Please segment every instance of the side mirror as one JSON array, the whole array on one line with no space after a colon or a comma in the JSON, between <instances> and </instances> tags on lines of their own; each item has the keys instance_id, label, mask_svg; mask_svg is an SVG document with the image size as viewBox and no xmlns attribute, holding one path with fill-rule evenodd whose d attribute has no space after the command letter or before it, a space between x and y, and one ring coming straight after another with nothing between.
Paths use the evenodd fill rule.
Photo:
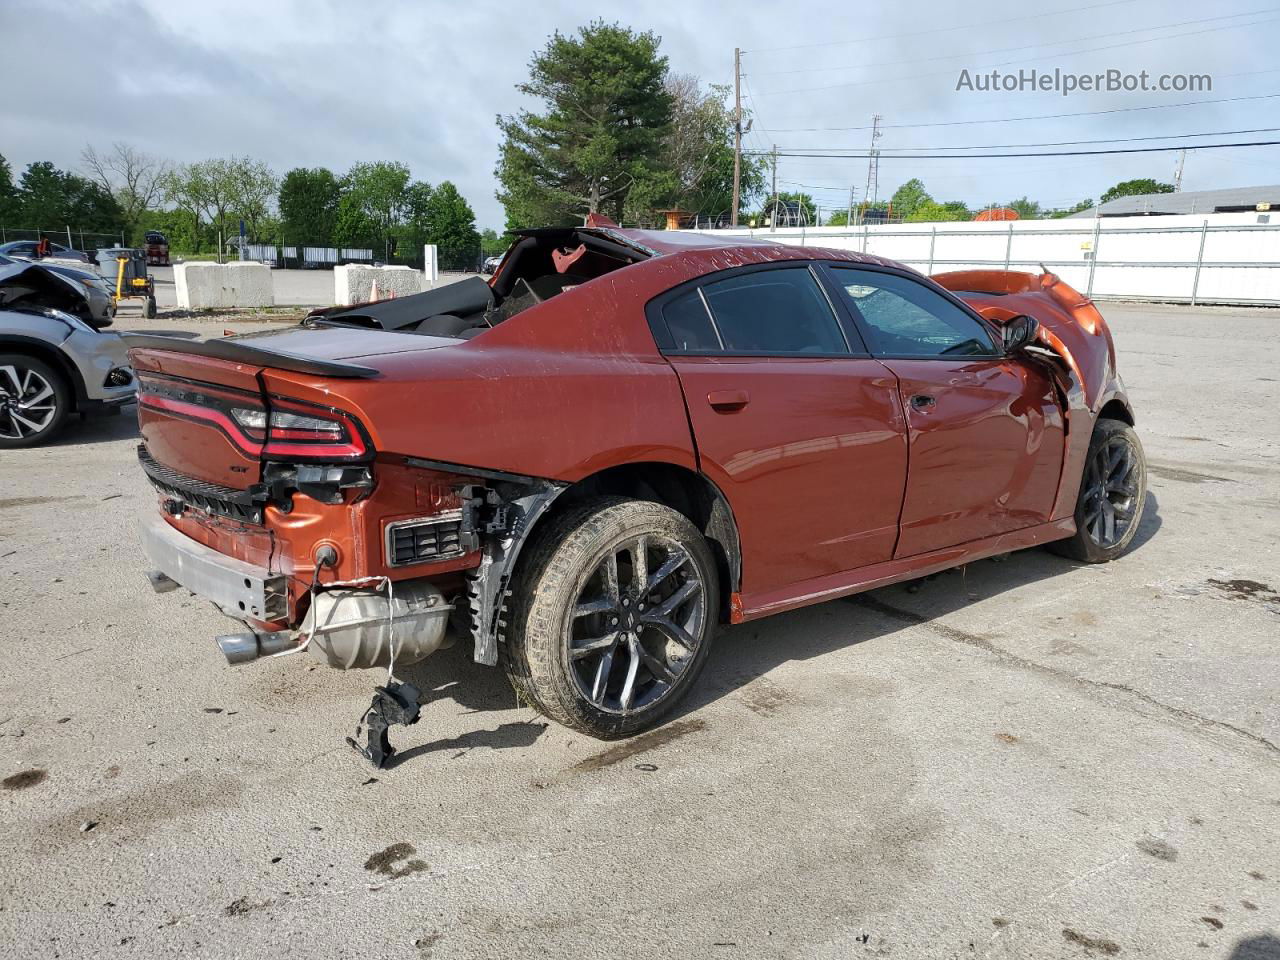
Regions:
<instances>
[{"instance_id":1,"label":"side mirror","mask_svg":"<svg viewBox=\"0 0 1280 960\"><path fill-rule=\"evenodd\" d=\"M1010 319L1003 327L1003 346L1006 355L1012 355L1035 342L1039 328L1039 323L1035 318L1025 315L1019 315Z\"/></svg>"}]
</instances>

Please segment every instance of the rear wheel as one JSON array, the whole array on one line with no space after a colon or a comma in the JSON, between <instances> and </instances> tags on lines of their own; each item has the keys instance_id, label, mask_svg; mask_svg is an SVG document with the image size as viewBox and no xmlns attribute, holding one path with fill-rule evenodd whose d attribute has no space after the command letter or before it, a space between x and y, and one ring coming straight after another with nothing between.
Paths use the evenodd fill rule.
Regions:
<instances>
[{"instance_id":1,"label":"rear wheel","mask_svg":"<svg viewBox=\"0 0 1280 960\"><path fill-rule=\"evenodd\" d=\"M0 449L32 446L50 439L62 425L72 405L70 392L65 378L42 361L20 354L0 354Z\"/></svg>"},{"instance_id":2,"label":"rear wheel","mask_svg":"<svg viewBox=\"0 0 1280 960\"><path fill-rule=\"evenodd\" d=\"M601 739L625 737L653 726L690 690L710 651L718 607L717 568L704 537L686 517L660 504L609 497L573 509L554 521L531 546L512 594L508 635L502 646L503 665L515 688L530 704L550 718Z\"/></svg>"},{"instance_id":3,"label":"rear wheel","mask_svg":"<svg viewBox=\"0 0 1280 960\"><path fill-rule=\"evenodd\" d=\"M1077 531L1073 537L1050 545L1058 553L1086 563L1104 563L1116 558L1129 547L1140 525L1145 499L1147 478L1144 451L1136 433L1129 425L1116 420L1100 419L1095 426L1087 456L1075 513Z\"/></svg>"}]
</instances>

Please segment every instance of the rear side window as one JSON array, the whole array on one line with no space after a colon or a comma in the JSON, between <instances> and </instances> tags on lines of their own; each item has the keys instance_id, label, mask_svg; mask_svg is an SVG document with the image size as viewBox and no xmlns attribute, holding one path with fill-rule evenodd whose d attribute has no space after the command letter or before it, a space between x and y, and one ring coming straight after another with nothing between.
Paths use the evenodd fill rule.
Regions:
<instances>
[{"instance_id":1,"label":"rear side window","mask_svg":"<svg viewBox=\"0 0 1280 960\"><path fill-rule=\"evenodd\" d=\"M721 344L699 291L695 289L667 303L663 308L663 316L672 338L675 350L683 352L721 352Z\"/></svg>"},{"instance_id":2,"label":"rear side window","mask_svg":"<svg viewBox=\"0 0 1280 960\"><path fill-rule=\"evenodd\" d=\"M842 354L848 352L848 347L838 322L824 294L810 271L804 267L755 271L707 284L702 289L725 351L771 355Z\"/></svg>"}]
</instances>

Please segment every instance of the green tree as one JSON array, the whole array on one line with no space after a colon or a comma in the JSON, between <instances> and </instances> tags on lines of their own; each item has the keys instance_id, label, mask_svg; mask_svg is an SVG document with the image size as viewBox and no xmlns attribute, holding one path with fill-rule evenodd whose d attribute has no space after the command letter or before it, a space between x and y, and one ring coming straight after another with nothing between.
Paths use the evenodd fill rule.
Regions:
<instances>
[{"instance_id":1,"label":"green tree","mask_svg":"<svg viewBox=\"0 0 1280 960\"><path fill-rule=\"evenodd\" d=\"M917 178L912 178L900 186L890 199L892 216L910 220L923 205L933 203L933 199L927 191L922 181Z\"/></svg>"},{"instance_id":2,"label":"green tree","mask_svg":"<svg viewBox=\"0 0 1280 960\"><path fill-rule=\"evenodd\" d=\"M958 201L938 202L930 199L916 208L910 216L906 218L908 222L951 222L966 221L972 218L971 212L963 202ZM897 209L895 205L895 214Z\"/></svg>"},{"instance_id":3,"label":"green tree","mask_svg":"<svg viewBox=\"0 0 1280 960\"><path fill-rule=\"evenodd\" d=\"M653 32L637 33L619 25L595 21L569 37L556 32L531 61L529 80L516 86L521 93L542 101L543 112L524 111L497 119L503 139L495 172L501 186L496 195L504 205L509 227L581 223L584 214L600 210L621 219L633 186L645 184L652 195L671 185L669 180L652 187L662 170L661 158L672 115L672 100L665 87L668 59L657 52L661 41Z\"/></svg>"},{"instance_id":4,"label":"green tree","mask_svg":"<svg viewBox=\"0 0 1280 960\"><path fill-rule=\"evenodd\" d=\"M188 164L175 167L168 172L163 181L164 201L173 205L175 212L182 214L188 232L184 235L193 244L182 248L185 252L198 253L203 251L205 244L205 231L201 221L206 205L207 186L205 182L203 169L198 164Z\"/></svg>"},{"instance_id":5,"label":"green tree","mask_svg":"<svg viewBox=\"0 0 1280 960\"><path fill-rule=\"evenodd\" d=\"M440 265L447 269L462 269L476 264L480 251L480 236L475 227L475 217L471 208L452 182L444 181L431 191L426 201L425 217L427 228L426 242L437 245Z\"/></svg>"},{"instance_id":6,"label":"green tree","mask_svg":"<svg viewBox=\"0 0 1280 960\"><path fill-rule=\"evenodd\" d=\"M402 224L391 228L393 249L397 251L398 259L416 262L423 245L429 243L431 207L431 202L434 191L430 184L414 180L405 190L404 209L401 216Z\"/></svg>"},{"instance_id":7,"label":"green tree","mask_svg":"<svg viewBox=\"0 0 1280 960\"><path fill-rule=\"evenodd\" d=\"M264 162L245 157L231 159L226 169L229 210L233 218L244 221L249 239L261 241L260 232L270 212L271 203L279 190L279 180Z\"/></svg>"},{"instance_id":8,"label":"green tree","mask_svg":"<svg viewBox=\"0 0 1280 960\"><path fill-rule=\"evenodd\" d=\"M354 164L342 180L342 192L338 207L334 236L338 246L371 248L377 256L384 257L390 254L393 235L405 222L409 200L410 173L408 167L399 162L364 162Z\"/></svg>"},{"instance_id":9,"label":"green tree","mask_svg":"<svg viewBox=\"0 0 1280 960\"><path fill-rule=\"evenodd\" d=\"M142 234L152 230L161 232L169 242L171 255L199 253L203 246L203 238L200 234L197 219L190 210L176 207L166 209L144 211L139 222L135 228L133 243L140 243Z\"/></svg>"},{"instance_id":10,"label":"green tree","mask_svg":"<svg viewBox=\"0 0 1280 960\"><path fill-rule=\"evenodd\" d=\"M333 242L341 192L338 179L329 169L322 168L295 168L286 173L281 183L278 198L278 207L286 242L301 245L324 246Z\"/></svg>"},{"instance_id":11,"label":"green tree","mask_svg":"<svg viewBox=\"0 0 1280 960\"><path fill-rule=\"evenodd\" d=\"M17 188L13 180L12 169L6 158L0 155L0 223L11 224L17 213Z\"/></svg>"},{"instance_id":12,"label":"green tree","mask_svg":"<svg viewBox=\"0 0 1280 960\"><path fill-rule=\"evenodd\" d=\"M481 254L485 257L502 255L510 245L510 239L508 235L498 233L491 229L484 229L480 235Z\"/></svg>"},{"instance_id":13,"label":"green tree","mask_svg":"<svg viewBox=\"0 0 1280 960\"><path fill-rule=\"evenodd\" d=\"M17 219L27 226L46 229L66 226L86 230L114 233L124 228L124 218L115 198L99 185L77 175L57 169L49 161L39 161L29 165L22 175L16 192Z\"/></svg>"},{"instance_id":14,"label":"green tree","mask_svg":"<svg viewBox=\"0 0 1280 960\"><path fill-rule=\"evenodd\" d=\"M1157 181L1151 178L1123 181L1110 188L1101 195L1099 202L1101 204L1120 197L1138 195L1171 193L1175 191L1174 185Z\"/></svg>"},{"instance_id":15,"label":"green tree","mask_svg":"<svg viewBox=\"0 0 1280 960\"><path fill-rule=\"evenodd\" d=\"M1045 215L1050 218L1058 219L1090 209L1094 206L1092 199L1087 198L1069 207L1062 209L1055 209L1047 211Z\"/></svg>"},{"instance_id":16,"label":"green tree","mask_svg":"<svg viewBox=\"0 0 1280 960\"><path fill-rule=\"evenodd\" d=\"M138 228L144 213L157 207L164 196L164 183L169 167L168 162L140 151L125 143L115 142L108 151L100 153L91 145L86 145L81 156L83 164L97 184L116 199L128 230L140 240L142 231Z\"/></svg>"},{"instance_id":17,"label":"green tree","mask_svg":"<svg viewBox=\"0 0 1280 960\"><path fill-rule=\"evenodd\" d=\"M672 100L672 121L663 142L663 151L658 168L648 182L636 184L629 194L625 215L627 222L650 220L655 210L662 208L676 208L708 218L727 215L731 212L733 189L733 116L726 104L730 89L726 86L713 85L705 89L693 75L680 74L667 77L666 89ZM759 201L764 185L768 160L762 156L744 155L741 161L739 217Z\"/></svg>"},{"instance_id":18,"label":"green tree","mask_svg":"<svg viewBox=\"0 0 1280 960\"><path fill-rule=\"evenodd\" d=\"M198 221L201 216L209 224L217 252L221 257L231 236L238 232L233 229L232 216L237 200L237 160L232 159L213 158L178 167L166 179L165 195L181 208L191 210Z\"/></svg>"},{"instance_id":19,"label":"green tree","mask_svg":"<svg viewBox=\"0 0 1280 960\"><path fill-rule=\"evenodd\" d=\"M1041 206L1038 202L1029 200L1025 195L1022 198L1009 202L1008 207L1018 213L1020 219L1035 219L1040 218L1043 214Z\"/></svg>"}]
</instances>

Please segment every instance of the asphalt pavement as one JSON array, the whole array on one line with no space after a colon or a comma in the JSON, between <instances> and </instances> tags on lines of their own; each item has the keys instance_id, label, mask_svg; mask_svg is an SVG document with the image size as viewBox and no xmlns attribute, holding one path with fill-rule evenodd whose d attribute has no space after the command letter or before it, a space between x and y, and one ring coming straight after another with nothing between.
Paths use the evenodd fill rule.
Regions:
<instances>
[{"instance_id":1,"label":"asphalt pavement","mask_svg":"<svg viewBox=\"0 0 1280 960\"><path fill-rule=\"evenodd\" d=\"M209 639L232 623L182 591L156 596L144 581L134 519L155 502L135 462L136 426L130 416L78 425L49 448L0 453L0 778L0 939L5 957L400 957L1199 958L1251 960L1280 957L1280 404L1280 311L1117 305L1105 305L1150 462L1151 499L1132 553L1106 567L1079 566L1040 549L723 631L694 696L668 725L626 742L603 745L521 709L499 671L473 664L463 643L407 672L431 696L416 727L394 730L400 762L375 773L345 743L381 674L315 668L303 657L228 668ZM226 322L162 317L148 324L123 316L120 325L211 332Z\"/></svg>"}]
</instances>

